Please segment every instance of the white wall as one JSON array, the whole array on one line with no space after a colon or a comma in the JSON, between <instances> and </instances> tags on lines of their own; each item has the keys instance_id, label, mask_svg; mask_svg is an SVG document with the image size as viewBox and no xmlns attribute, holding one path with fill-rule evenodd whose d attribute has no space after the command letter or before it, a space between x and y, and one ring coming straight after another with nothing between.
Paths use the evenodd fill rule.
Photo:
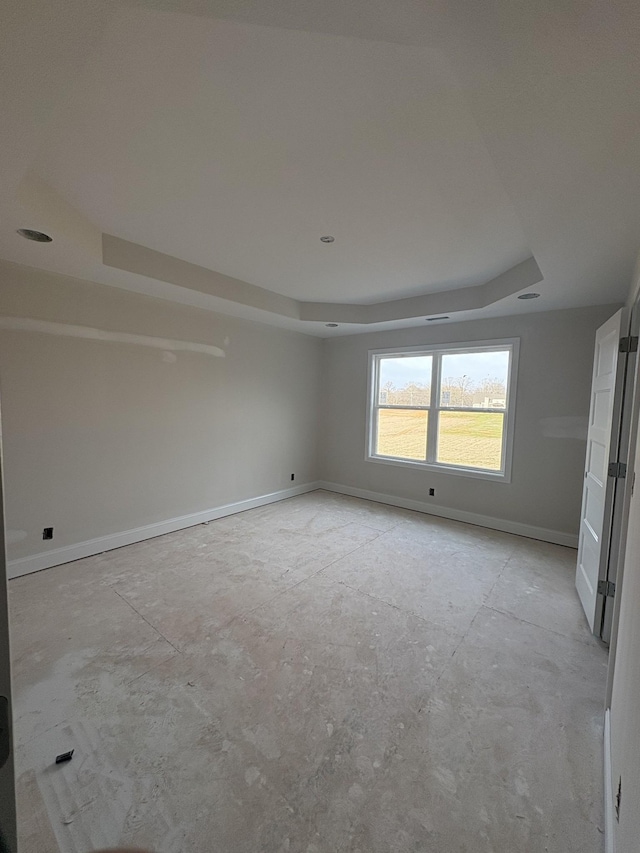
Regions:
<instances>
[{"instance_id":1,"label":"white wall","mask_svg":"<svg viewBox=\"0 0 640 853\"><path fill-rule=\"evenodd\" d=\"M475 513L501 520L562 534L558 541L573 542L578 530L595 331L616 309L617 305L531 314L341 337L325 342L321 428L320 472L324 480L354 488L427 503L461 513ZM520 351L512 477L511 484L365 461L365 441L368 349L496 339L507 337L520 337ZM428 487L435 487L435 498L428 497Z\"/></svg>"},{"instance_id":2,"label":"white wall","mask_svg":"<svg viewBox=\"0 0 640 853\"><path fill-rule=\"evenodd\" d=\"M640 846L640 735L640 592L640 491L636 484L630 501L627 539L623 568L617 579L617 631L615 622L612 642L616 643L614 653L610 659L610 666L614 667L611 703L611 756L612 796L615 800L620 779L622 782L622 796L619 822L613 822L616 853L637 853ZM640 261L639 257L627 304L631 308L640 293ZM640 359L637 363L634 396L634 416L636 429L638 424L640 384ZM635 475L640 467L640 429L638 429L633 463Z\"/></svg>"},{"instance_id":3,"label":"white wall","mask_svg":"<svg viewBox=\"0 0 640 853\"><path fill-rule=\"evenodd\" d=\"M622 796L619 823L614 822L614 833L616 837L616 853L637 853L640 842L640 718L640 572L640 493L637 488L630 504L629 527L621 601L611 707L611 746L612 794L615 799L620 778L622 782ZM640 448L636 452L636 460L640 460Z\"/></svg>"},{"instance_id":4,"label":"white wall","mask_svg":"<svg viewBox=\"0 0 640 853\"><path fill-rule=\"evenodd\" d=\"M267 494L317 479L317 418L321 342L314 338L2 262L0 266L0 388L4 442L6 509L10 560ZM5 329L19 317L140 335L140 344L70 338L63 328L56 334ZM194 352L177 352L170 356L144 342L144 335L212 345L224 350L225 358ZM52 543L41 540L44 526L56 528Z\"/></svg>"}]
</instances>

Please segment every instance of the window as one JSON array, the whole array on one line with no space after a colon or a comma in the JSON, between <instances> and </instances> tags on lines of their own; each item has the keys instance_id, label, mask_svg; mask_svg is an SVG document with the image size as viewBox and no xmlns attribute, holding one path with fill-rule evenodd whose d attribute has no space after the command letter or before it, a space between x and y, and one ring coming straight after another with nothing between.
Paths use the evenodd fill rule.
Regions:
<instances>
[{"instance_id":1,"label":"window","mask_svg":"<svg viewBox=\"0 0 640 853\"><path fill-rule=\"evenodd\" d=\"M514 413L515 381L518 340L509 340L435 348L425 347L402 351L374 351L370 353L370 411L368 429L367 460L440 469L450 472L493 479L509 480Z\"/></svg>"}]
</instances>

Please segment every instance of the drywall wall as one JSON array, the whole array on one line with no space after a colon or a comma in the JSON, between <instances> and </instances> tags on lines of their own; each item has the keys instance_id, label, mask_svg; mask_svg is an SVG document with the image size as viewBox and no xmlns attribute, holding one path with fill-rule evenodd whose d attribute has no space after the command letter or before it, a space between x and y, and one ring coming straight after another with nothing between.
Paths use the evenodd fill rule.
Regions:
<instances>
[{"instance_id":1,"label":"drywall wall","mask_svg":"<svg viewBox=\"0 0 640 853\"><path fill-rule=\"evenodd\" d=\"M637 487L630 492L626 545L623 563L616 580L616 613L612 630L609 680L612 684L610 710L611 790L605 792L605 796L611 799L606 804L614 815L619 789L621 795L620 800L619 821L614 817L607 850L615 849L617 853L636 853L640 836L640 813L637 806L640 801L640 669L637 662L640 657L640 492ZM636 364L636 371L633 398L633 419L632 436L635 436L629 458L629 468L633 468L633 476L627 476L627 482L633 484L640 462L640 431L639 427L640 407L640 359ZM639 258L630 290L627 305L632 308L640 293L640 262ZM615 841L615 848L609 846Z\"/></svg>"},{"instance_id":2,"label":"drywall wall","mask_svg":"<svg viewBox=\"0 0 640 853\"><path fill-rule=\"evenodd\" d=\"M613 821L616 853L637 853L640 834L640 813L637 806L640 801L640 668L637 663L640 656L640 493L637 488L631 499L628 534L618 628L611 708L611 767L612 789L609 793L615 804L619 788L621 792L619 821ZM640 446L636 446L636 466L640 456Z\"/></svg>"},{"instance_id":3,"label":"drywall wall","mask_svg":"<svg viewBox=\"0 0 640 853\"><path fill-rule=\"evenodd\" d=\"M614 305L521 315L336 338L325 342L322 401L320 466L323 479L331 483L433 505L462 518L475 514L512 523L502 527L519 533L528 530L543 537L555 532L562 534L554 540L574 544L578 531L595 330L618 308ZM520 338L512 476L511 483L489 481L430 470L414 469L365 460L368 351L372 349L497 339L511 337ZM428 497L429 486L435 488L435 498Z\"/></svg>"},{"instance_id":4,"label":"drywall wall","mask_svg":"<svg viewBox=\"0 0 640 853\"><path fill-rule=\"evenodd\" d=\"M5 554L3 496L1 487L2 461L0 456L0 851L17 851L16 803L15 786L13 725L12 712L11 657L9 631L8 598Z\"/></svg>"},{"instance_id":5,"label":"drywall wall","mask_svg":"<svg viewBox=\"0 0 640 853\"><path fill-rule=\"evenodd\" d=\"M10 561L21 558L283 490L295 485L312 482L317 476L317 418L321 341L310 337L2 262L0 268L0 389L4 435L6 511ZM54 527L54 541L42 542L43 527Z\"/></svg>"}]
</instances>

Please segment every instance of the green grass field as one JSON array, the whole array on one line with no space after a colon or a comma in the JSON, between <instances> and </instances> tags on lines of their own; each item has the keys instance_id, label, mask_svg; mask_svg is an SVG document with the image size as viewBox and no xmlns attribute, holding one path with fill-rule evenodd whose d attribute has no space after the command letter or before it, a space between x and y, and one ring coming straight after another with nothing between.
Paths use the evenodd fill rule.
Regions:
<instances>
[{"instance_id":1,"label":"green grass field","mask_svg":"<svg viewBox=\"0 0 640 853\"><path fill-rule=\"evenodd\" d=\"M477 412L440 412L437 461L442 463L500 470L503 426L504 415L499 413ZM425 460L428 412L424 411L394 410L379 410L379 426L376 452L380 455L417 460Z\"/></svg>"}]
</instances>

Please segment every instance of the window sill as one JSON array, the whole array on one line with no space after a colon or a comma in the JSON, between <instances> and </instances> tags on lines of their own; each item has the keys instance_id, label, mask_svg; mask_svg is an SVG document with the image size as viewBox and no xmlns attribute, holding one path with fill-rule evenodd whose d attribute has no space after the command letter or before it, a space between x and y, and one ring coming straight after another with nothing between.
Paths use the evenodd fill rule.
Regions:
<instances>
[{"instance_id":1,"label":"window sill","mask_svg":"<svg viewBox=\"0 0 640 853\"><path fill-rule=\"evenodd\" d=\"M485 470L443 465L445 464L424 462L400 459L391 457L383 457L371 455L366 455L364 461L380 464L389 465L419 470L426 470L442 474L451 474L455 476L460 476L468 478L481 479L502 483L511 483L510 472L499 471L493 472Z\"/></svg>"}]
</instances>

